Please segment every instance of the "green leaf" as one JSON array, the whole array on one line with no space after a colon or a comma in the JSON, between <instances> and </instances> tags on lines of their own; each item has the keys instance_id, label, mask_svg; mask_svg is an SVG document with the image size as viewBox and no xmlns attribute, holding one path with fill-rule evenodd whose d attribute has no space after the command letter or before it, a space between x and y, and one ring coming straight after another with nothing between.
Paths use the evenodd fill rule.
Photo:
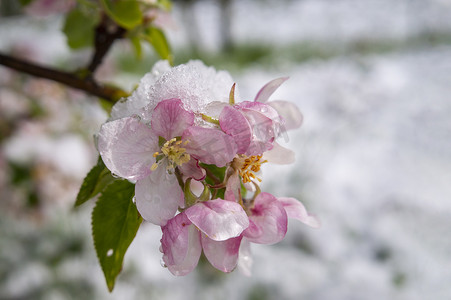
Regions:
<instances>
[{"instance_id":1,"label":"green leaf","mask_svg":"<svg viewBox=\"0 0 451 300\"><path fill-rule=\"evenodd\" d=\"M124 256L129 246L133 240L142 221L142 217L140 216L132 199L134 195L134 184L124 180L118 180L108 186L99 198L92 212L92 232L94 243L98 258L104 274L109 291L113 290L116 278L122 269Z\"/></svg>"},{"instance_id":2,"label":"green leaf","mask_svg":"<svg viewBox=\"0 0 451 300\"><path fill-rule=\"evenodd\" d=\"M76 199L75 207L79 206L94 197L98 194L109 184L115 180L110 171L106 167L103 162L101 158L99 157L97 164L92 168L85 178L81 186Z\"/></svg>"},{"instance_id":3,"label":"green leaf","mask_svg":"<svg viewBox=\"0 0 451 300\"><path fill-rule=\"evenodd\" d=\"M206 171L206 176L205 180L208 184L213 186L222 183L224 180L225 174L227 167L217 167L216 165L210 164L206 164L202 163L200 164ZM225 188L216 189L216 191L215 198L219 198L224 199L225 192ZM213 195L213 190L212 193Z\"/></svg>"},{"instance_id":4,"label":"green leaf","mask_svg":"<svg viewBox=\"0 0 451 300\"><path fill-rule=\"evenodd\" d=\"M218 167L215 165L211 164L207 164L201 163L200 165L207 171L206 182L211 185L215 185L224 181L226 167Z\"/></svg>"},{"instance_id":5,"label":"green leaf","mask_svg":"<svg viewBox=\"0 0 451 300\"><path fill-rule=\"evenodd\" d=\"M130 37L131 44L132 44L135 55L137 59L141 60L142 58L142 48L140 39L136 36L131 36L133 37Z\"/></svg>"},{"instance_id":6,"label":"green leaf","mask_svg":"<svg viewBox=\"0 0 451 300\"><path fill-rule=\"evenodd\" d=\"M108 16L114 20L118 24L126 29L131 29L142 23L142 13L138 1L134 0L121 0L117 1L109 0L101 0L102 3Z\"/></svg>"},{"instance_id":7,"label":"green leaf","mask_svg":"<svg viewBox=\"0 0 451 300\"><path fill-rule=\"evenodd\" d=\"M98 22L98 15L85 12L78 9L73 9L75 10L70 11L66 17L65 23L63 27L63 31L66 36L69 47L73 49L79 49L84 47L88 47L93 45L94 37L94 29Z\"/></svg>"},{"instance_id":8,"label":"green leaf","mask_svg":"<svg viewBox=\"0 0 451 300\"><path fill-rule=\"evenodd\" d=\"M154 49L161 58L169 61L172 66L173 63L173 59L171 54L171 50L168 42L162 30L159 29L154 27L149 27L145 29L144 34L144 39L149 42Z\"/></svg>"}]
</instances>

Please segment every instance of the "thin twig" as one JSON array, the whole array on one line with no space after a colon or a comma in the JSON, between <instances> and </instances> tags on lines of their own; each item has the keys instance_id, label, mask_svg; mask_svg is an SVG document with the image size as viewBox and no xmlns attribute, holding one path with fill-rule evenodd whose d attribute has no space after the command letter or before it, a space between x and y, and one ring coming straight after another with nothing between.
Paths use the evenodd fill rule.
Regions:
<instances>
[{"instance_id":1,"label":"thin twig","mask_svg":"<svg viewBox=\"0 0 451 300\"><path fill-rule=\"evenodd\" d=\"M109 24L110 20L108 18L104 17L103 21L96 27L95 32L95 36L94 43L95 51L92 58L88 69L92 75L98 67L102 62L107 53L115 41L115 40L123 38L124 34L127 33L125 29L117 25Z\"/></svg>"},{"instance_id":2,"label":"thin twig","mask_svg":"<svg viewBox=\"0 0 451 300\"><path fill-rule=\"evenodd\" d=\"M87 93L104 99L110 102L115 102L122 97L126 96L128 94L121 89L109 86L105 86L97 83L91 78L81 78L71 73L65 72L42 66L20 59L0 53L0 65L2 65L20 72L58 82L70 87L81 90Z\"/></svg>"}]
</instances>

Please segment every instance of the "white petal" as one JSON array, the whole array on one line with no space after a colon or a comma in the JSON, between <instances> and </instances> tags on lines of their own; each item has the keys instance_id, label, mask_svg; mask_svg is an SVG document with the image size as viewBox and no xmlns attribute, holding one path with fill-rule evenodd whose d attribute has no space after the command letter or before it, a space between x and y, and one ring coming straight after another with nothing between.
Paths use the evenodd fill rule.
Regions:
<instances>
[{"instance_id":1,"label":"white petal","mask_svg":"<svg viewBox=\"0 0 451 300\"><path fill-rule=\"evenodd\" d=\"M149 174L151 165L156 161L152 154L158 150L158 143L150 128L143 124L136 118L132 117L128 117L105 123L101 128L98 137L98 148L101 156L105 164L112 173L124 178L131 180L137 180Z\"/></svg>"},{"instance_id":2,"label":"white petal","mask_svg":"<svg viewBox=\"0 0 451 300\"><path fill-rule=\"evenodd\" d=\"M319 219L315 216L307 212L307 211L303 204L298 200L294 198L278 198L278 201L281 202L289 218L293 218L298 220L307 225L314 228L320 228L320 223Z\"/></svg>"},{"instance_id":3,"label":"white petal","mask_svg":"<svg viewBox=\"0 0 451 300\"><path fill-rule=\"evenodd\" d=\"M262 160L266 160L271 163L283 165L288 164L294 163L295 159L295 154L293 151L282 146L276 142L274 142L273 147L271 150L264 152L262 159Z\"/></svg>"},{"instance_id":4,"label":"white petal","mask_svg":"<svg viewBox=\"0 0 451 300\"><path fill-rule=\"evenodd\" d=\"M268 104L275 109L282 118L284 122L285 130L289 130L298 128L302 125L303 121L303 116L298 107L294 103L286 101L280 100L272 101L268 102Z\"/></svg>"},{"instance_id":5,"label":"white petal","mask_svg":"<svg viewBox=\"0 0 451 300\"><path fill-rule=\"evenodd\" d=\"M252 268L253 260L251 250L250 243L247 239L243 237L241 241L241 246L240 244L238 263L238 269L244 274L242 275L248 276L248 277L252 275Z\"/></svg>"},{"instance_id":6,"label":"white petal","mask_svg":"<svg viewBox=\"0 0 451 300\"><path fill-rule=\"evenodd\" d=\"M215 241L209 238L203 233L201 241L203 250L205 255L211 264L216 268L224 272L230 272L234 270L237 264L238 260L239 250L242 236L237 237L233 238L223 241Z\"/></svg>"},{"instance_id":7,"label":"white petal","mask_svg":"<svg viewBox=\"0 0 451 300\"><path fill-rule=\"evenodd\" d=\"M138 211L145 220L157 225L163 226L170 219L174 216L179 206L183 200L183 192L178 183L175 175L167 175L165 166L161 165L149 176L140 180L136 183L135 189L136 203Z\"/></svg>"},{"instance_id":8,"label":"white petal","mask_svg":"<svg viewBox=\"0 0 451 300\"><path fill-rule=\"evenodd\" d=\"M264 86L263 86L257 94L254 101L262 102L266 102L279 86L289 78L287 77L281 77L283 78L278 78L273 80L269 82Z\"/></svg>"}]
</instances>

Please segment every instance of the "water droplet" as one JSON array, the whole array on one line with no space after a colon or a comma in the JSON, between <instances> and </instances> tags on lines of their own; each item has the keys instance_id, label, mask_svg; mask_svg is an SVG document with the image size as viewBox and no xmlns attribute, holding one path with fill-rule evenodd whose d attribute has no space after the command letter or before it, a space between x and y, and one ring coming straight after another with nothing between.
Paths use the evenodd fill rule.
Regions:
<instances>
[{"instance_id":1,"label":"water droplet","mask_svg":"<svg viewBox=\"0 0 451 300\"><path fill-rule=\"evenodd\" d=\"M141 116L140 116L136 114L132 116L132 117L138 121L141 121L142 117L141 119Z\"/></svg>"},{"instance_id":2,"label":"water droplet","mask_svg":"<svg viewBox=\"0 0 451 300\"><path fill-rule=\"evenodd\" d=\"M136 204L136 197L135 195L132 199L133 204Z\"/></svg>"},{"instance_id":3,"label":"water droplet","mask_svg":"<svg viewBox=\"0 0 451 300\"><path fill-rule=\"evenodd\" d=\"M163 250L162 245L160 245L159 250L162 254L163 252Z\"/></svg>"},{"instance_id":4,"label":"water droplet","mask_svg":"<svg viewBox=\"0 0 451 300\"><path fill-rule=\"evenodd\" d=\"M111 172L112 177L116 178L120 178L120 176L116 174L112 173Z\"/></svg>"},{"instance_id":5,"label":"water droplet","mask_svg":"<svg viewBox=\"0 0 451 300\"><path fill-rule=\"evenodd\" d=\"M163 268L167 268L167 266L164 261L163 258L161 258L160 263Z\"/></svg>"},{"instance_id":6,"label":"water droplet","mask_svg":"<svg viewBox=\"0 0 451 300\"><path fill-rule=\"evenodd\" d=\"M111 257L113 254L114 250L113 249L109 249L106 254L108 256L106 257Z\"/></svg>"}]
</instances>

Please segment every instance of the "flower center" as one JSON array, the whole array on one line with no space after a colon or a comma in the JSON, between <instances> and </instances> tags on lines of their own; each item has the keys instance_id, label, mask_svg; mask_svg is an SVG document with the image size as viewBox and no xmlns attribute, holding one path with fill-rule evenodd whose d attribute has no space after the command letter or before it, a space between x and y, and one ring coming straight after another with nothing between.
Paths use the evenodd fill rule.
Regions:
<instances>
[{"instance_id":1,"label":"flower center","mask_svg":"<svg viewBox=\"0 0 451 300\"><path fill-rule=\"evenodd\" d=\"M253 180L251 179L256 179L260 182L262 181L260 178L255 175L255 173L259 172L262 164L267 162L267 160L262 161L262 155L254 155L243 159L245 160L243 162L242 160L242 165L240 166L239 173L243 180L243 183L251 182Z\"/></svg>"},{"instance_id":2,"label":"flower center","mask_svg":"<svg viewBox=\"0 0 451 300\"><path fill-rule=\"evenodd\" d=\"M182 147L188 143L188 141L183 142L183 141L176 139L178 138L174 138L165 142L161 148L161 153L156 151L153 155L156 159L156 163L153 164L151 168L152 171L156 169L163 158L167 157L168 163L167 169L176 169L176 167L188 162L190 159L190 155L186 152L186 148Z\"/></svg>"}]
</instances>

